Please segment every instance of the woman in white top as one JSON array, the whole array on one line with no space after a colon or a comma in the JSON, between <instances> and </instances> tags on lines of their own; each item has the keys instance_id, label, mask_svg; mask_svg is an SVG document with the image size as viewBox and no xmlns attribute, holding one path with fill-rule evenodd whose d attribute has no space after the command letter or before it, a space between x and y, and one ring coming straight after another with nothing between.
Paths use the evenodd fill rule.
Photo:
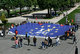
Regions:
<instances>
[{"instance_id":1,"label":"woman in white top","mask_svg":"<svg viewBox=\"0 0 80 54\"><path fill-rule=\"evenodd\" d=\"M60 40L58 36L57 35L56 42L56 46L60 44Z\"/></svg>"}]
</instances>

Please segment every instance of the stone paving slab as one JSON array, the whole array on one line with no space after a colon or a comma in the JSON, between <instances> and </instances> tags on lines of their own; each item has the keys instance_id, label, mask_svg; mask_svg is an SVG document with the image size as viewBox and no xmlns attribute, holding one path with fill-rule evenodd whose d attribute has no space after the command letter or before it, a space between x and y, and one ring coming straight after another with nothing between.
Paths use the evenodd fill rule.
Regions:
<instances>
[{"instance_id":1,"label":"stone paving slab","mask_svg":"<svg viewBox=\"0 0 80 54\"><path fill-rule=\"evenodd\" d=\"M37 41L37 46L36 47L32 46L33 44L32 38L30 38L31 40L31 45L29 46L27 46L27 40L23 40L23 47L22 48L18 48L18 49L13 48L14 43L15 42L10 40L11 37L10 36L6 36L5 38L0 37L0 54L74 54L75 50L75 45L71 43L74 42L70 39L66 40L67 41L63 40L60 40L61 44L57 46L53 45L53 47L49 47L46 49L39 49L39 46L41 46L41 42L45 39L43 38L38 38ZM80 29L76 32L76 37L79 39L80 39ZM78 44L77 45L79 49L79 54L80 52L80 45L79 47L80 43L80 40L79 41L78 39ZM55 43L55 39L53 39L53 43Z\"/></svg>"}]
</instances>

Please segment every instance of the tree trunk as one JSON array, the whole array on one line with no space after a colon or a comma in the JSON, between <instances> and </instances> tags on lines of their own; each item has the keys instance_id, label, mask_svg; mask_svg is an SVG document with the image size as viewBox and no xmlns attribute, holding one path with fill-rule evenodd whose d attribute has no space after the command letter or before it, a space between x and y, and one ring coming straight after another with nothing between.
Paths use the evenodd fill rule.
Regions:
<instances>
[{"instance_id":1,"label":"tree trunk","mask_svg":"<svg viewBox=\"0 0 80 54\"><path fill-rule=\"evenodd\" d=\"M48 16L50 14L49 7L48 9Z\"/></svg>"},{"instance_id":2,"label":"tree trunk","mask_svg":"<svg viewBox=\"0 0 80 54\"><path fill-rule=\"evenodd\" d=\"M50 15L50 9L48 7L48 12L47 16L49 19Z\"/></svg>"},{"instance_id":3,"label":"tree trunk","mask_svg":"<svg viewBox=\"0 0 80 54\"><path fill-rule=\"evenodd\" d=\"M55 16L56 14L56 10L54 10L55 12Z\"/></svg>"},{"instance_id":4,"label":"tree trunk","mask_svg":"<svg viewBox=\"0 0 80 54\"><path fill-rule=\"evenodd\" d=\"M10 17L10 11L11 10L7 9L8 17Z\"/></svg>"},{"instance_id":5,"label":"tree trunk","mask_svg":"<svg viewBox=\"0 0 80 54\"><path fill-rule=\"evenodd\" d=\"M63 10L64 12L65 8L63 5Z\"/></svg>"},{"instance_id":6,"label":"tree trunk","mask_svg":"<svg viewBox=\"0 0 80 54\"><path fill-rule=\"evenodd\" d=\"M30 11L30 6L29 8L29 13Z\"/></svg>"},{"instance_id":7,"label":"tree trunk","mask_svg":"<svg viewBox=\"0 0 80 54\"><path fill-rule=\"evenodd\" d=\"M52 16L51 9L50 7L50 18Z\"/></svg>"},{"instance_id":8,"label":"tree trunk","mask_svg":"<svg viewBox=\"0 0 80 54\"><path fill-rule=\"evenodd\" d=\"M3 26L3 37L5 37L5 23Z\"/></svg>"},{"instance_id":9,"label":"tree trunk","mask_svg":"<svg viewBox=\"0 0 80 54\"><path fill-rule=\"evenodd\" d=\"M34 5L35 10L36 12L36 5Z\"/></svg>"},{"instance_id":10,"label":"tree trunk","mask_svg":"<svg viewBox=\"0 0 80 54\"><path fill-rule=\"evenodd\" d=\"M21 10L22 8L20 6L20 16L21 14Z\"/></svg>"},{"instance_id":11,"label":"tree trunk","mask_svg":"<svg viewBox=\"0 0 80 54\"><path fill-rule=\"evenodd\" d=\"M14 13L15 11L15 17L17 14L16 13L16 9L17 8L13 7Z\"/></svg>"}]
</instances>

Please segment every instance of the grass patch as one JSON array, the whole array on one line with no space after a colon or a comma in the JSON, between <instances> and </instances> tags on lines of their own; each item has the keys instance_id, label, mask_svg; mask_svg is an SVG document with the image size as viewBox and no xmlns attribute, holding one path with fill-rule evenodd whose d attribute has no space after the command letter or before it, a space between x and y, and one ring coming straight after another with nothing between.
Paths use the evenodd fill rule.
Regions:
<instances>
[{"instance_id":1,"label":"grass patch","mask_svg":"<svg viewBox=\"0 0 80 54\"><path fill-rule=\"evenodd\" d=\"M73 23L75 23L75 19L75 14L80 13L80 5L79 7L69 14L66 16L68 16L68 20L69 20L73 19L74 21ZM64 18L57 22L60 24L65 24L66 22L65 16Z\"/></svg>"}]
</instances>

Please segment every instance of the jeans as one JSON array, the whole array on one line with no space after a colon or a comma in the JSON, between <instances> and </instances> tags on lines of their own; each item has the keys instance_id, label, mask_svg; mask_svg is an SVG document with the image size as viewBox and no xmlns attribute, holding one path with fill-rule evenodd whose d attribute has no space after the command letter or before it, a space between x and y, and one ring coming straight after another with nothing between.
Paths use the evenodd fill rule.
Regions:
<instances>
[{"instance_id":1,"label":"jeans","mask_svg":"<svg viewBox=\"0 0 80 54\"><path fill-rule=\"evenodd\" d=\"M56 42L56 46L60 43Z\"/></svg>"},{"instance_id":2,"label":"jeans","mask_svg":"<svg viewBox=\"0 0 80 54\"><path fill-rule=\"evenodd\" d=\"M34 46L36 46L36 43L34 43Z\"/></svg>"},{"instance_id":3,"label":"jeans","mask_svg":"<svg viewBox=\"0 0 80 54\"><path fill-rule=\"evenodd\" d=\"M44 47L48 48L48 45L46 44L44 44Z\"/></svg>"},{"instance_id":4,"label":"jeans","mask_svg":"<svg viewBox=\"0 0 80 54\"><path fill-rule=\"evenodd\" d=\"M15 48L18 48L18 44L16 44Z\"/></svg>"},{"instance_id":5,"label":"jeans","mask_svg":"<svg viewBox=\"0 0 80 54\"><path fill-rule=\"evenodd\" d=\"M20 47L22 47L22 42L20 42Z\"/></svg>"}]
</instances>

